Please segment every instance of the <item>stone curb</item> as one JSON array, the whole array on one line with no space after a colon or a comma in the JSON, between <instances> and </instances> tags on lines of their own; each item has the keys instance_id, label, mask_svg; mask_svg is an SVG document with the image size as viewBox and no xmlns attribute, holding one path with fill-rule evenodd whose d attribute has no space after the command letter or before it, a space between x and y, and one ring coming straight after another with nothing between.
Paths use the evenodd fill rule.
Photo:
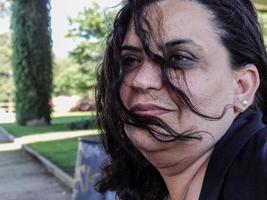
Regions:
<instances>
[{"instance_id":1,"label":"stone curb","mask_svg":"<svg viewBox=\"0 0 267 200\"><path fill-rule=\"evenodd\" d=\"M26 145L22 145L22 149L24 150L35 158L40 161L47 170L60 180L60 181L71 189L73 189L74 183L74 178L73 178L69 175L66 173L61 169L54 164L39 153L28 146Z\"/></svg>"},{"instance_id":2,"label":"stone curb","mask_svg":"<svg viewBox=\"0 0 267 200\"><path fill-rule=\"evenodd\" d=\"M15 137L7 132L4 128L0 126L0 136L2 133L3 137L4 138L0 137L0 143L10 143L14 142L15 138Z\"/></svg>"}]
</instances>

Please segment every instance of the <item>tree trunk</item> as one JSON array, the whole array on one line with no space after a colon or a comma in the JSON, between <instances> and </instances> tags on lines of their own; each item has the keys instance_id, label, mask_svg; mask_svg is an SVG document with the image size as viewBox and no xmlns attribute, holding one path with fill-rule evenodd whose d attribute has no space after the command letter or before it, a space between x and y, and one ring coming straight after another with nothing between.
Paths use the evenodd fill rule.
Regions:
<instances>
[{"instance_id":1,"label":"tree trunk","mask_svg":"<svg viewBox=\"0 0 267 200\"><path fill-rule=\"evenodd\" d=\"M14 77L16 88L16 95L15 99L16 105L16 116L17 122L21 125L28 125L49 124L51 119L50 116L51 113L50 102L52 86L52 47L50 21L50 0L15 0L12 4L12 27L13 33L12 37L13 43L13 59L12 61Z\"/></svg>"}]
</instances>

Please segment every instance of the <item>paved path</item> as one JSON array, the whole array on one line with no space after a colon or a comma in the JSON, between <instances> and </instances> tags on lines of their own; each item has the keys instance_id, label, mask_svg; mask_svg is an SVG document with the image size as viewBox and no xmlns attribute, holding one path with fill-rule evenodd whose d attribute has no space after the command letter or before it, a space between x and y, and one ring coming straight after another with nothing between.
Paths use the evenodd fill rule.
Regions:
<instances>
[{"instance_id":1,"label":"paved path","mask_svg":"<svg viewBox=\"0 0 267 200\"><path fill-rule=\"evenodd\" d=\"M51 175L47 173L43 166L36 161L31 157L25 153L21 151L7 151L5 152L0 152L0 199L3 200L71 200L71 191L58 182L58 180Z\"/></svg>"},{"instance_id":2,"label":"paved path","mask_svg":"<svg viewBox=\"0 0 267 200\"><path fill-rule=\"evenodd\" d=\"M2 143L6 143L13 142L14 141L14 137L9 134L6 133L5 129L3 129L0 125L0 145Z\"/></svg>"}]
</instances>

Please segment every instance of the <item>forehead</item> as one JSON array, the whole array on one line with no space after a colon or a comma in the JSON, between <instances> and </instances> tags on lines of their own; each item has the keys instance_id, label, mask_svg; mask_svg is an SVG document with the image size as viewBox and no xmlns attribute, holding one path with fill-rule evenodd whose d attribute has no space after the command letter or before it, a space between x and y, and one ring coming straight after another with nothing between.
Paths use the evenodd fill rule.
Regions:
<instances>
[{"instance_id":1,"label":"forehead","mask_svg":"<svg viewBox=\"0 0 267 200\"><path fill-rule=\"evenodd\" d=\"M160 14L156 11L157 9L150 8L144 11L149 22L153 30L148 31L153 31L154 35L152 36L156 36L157 41L167 41L179 38L193 39L197 43L201 45L208 44L213 40L218 41L219 40L212 22L212 15L210 11L205 7L194 1L188 0L164 0L157 2L157 4L160 11ZM133 23L131 23L123 43L130 43L141 44L135 33ZM160 19L161 23L158 23Z\"/></svg>"}]
</instances>

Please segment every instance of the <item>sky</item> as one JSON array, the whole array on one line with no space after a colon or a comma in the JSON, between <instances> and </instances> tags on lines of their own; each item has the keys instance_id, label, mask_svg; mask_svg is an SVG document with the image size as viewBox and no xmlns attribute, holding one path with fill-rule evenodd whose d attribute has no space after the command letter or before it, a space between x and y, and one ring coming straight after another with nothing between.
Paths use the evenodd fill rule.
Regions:
<instances>
[{"instance_id":1,"label":"sky","mask_svg":"<svg viewBox=\"0 0 267 200\"><path fill-rule=\"evenodd\" d=\"M65 35L67 34L69 27L68 21L67 19L69 15L73 17L77 16L78 12L82 10L84 6L90 6L92 0L51 0L51 21L52 33L53 47L53 51L56 56L60 58L65 58L68 56L68 52L75 47L75 42L69 38L66 38ZM121 0L97 0L96 2L100 5L106 7L111 7L117 5ZM0 19L0 33L7 32L9 29L9 17L5 17L7 18Z\"/></svg>"}]
</instances>

